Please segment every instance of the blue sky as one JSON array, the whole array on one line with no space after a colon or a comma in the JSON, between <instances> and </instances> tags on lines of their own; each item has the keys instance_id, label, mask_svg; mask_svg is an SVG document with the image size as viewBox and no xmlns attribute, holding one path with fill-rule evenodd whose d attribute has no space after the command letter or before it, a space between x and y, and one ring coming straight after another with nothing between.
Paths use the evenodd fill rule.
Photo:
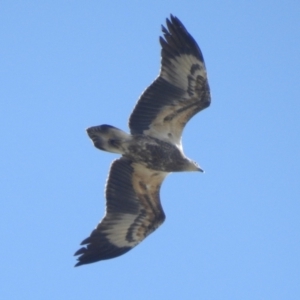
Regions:
<instances>
[{"instance_id":1,"label":"blue sky","mask_svg":"<svg viewBox=\"0 0 300 300\"><path fill-rule=\"evenodd\" d=\"M0 73L1 87L0 91L1 181L1 246L0 298L5 299L273 299L300 299L300 182L300 81L300 4L296 1L194 1L77 1L0 1ZM161 192L162 203L167 217L164 224L135 249L118 258L76 268L73 255L104 214L104 187L110 164L117 155L101 152L94 148L85 131L86 127L108 123L127 131L128 118L140 94L157 76L160 62L158 37L161 33L160 27L171 12L179 17L201 47L206 62L212 94L212 106L191 119L184 132L183 143L186 154L205 169L205 174L191 173L172 174L164 182Z\"/></svg>"}]
</instances>

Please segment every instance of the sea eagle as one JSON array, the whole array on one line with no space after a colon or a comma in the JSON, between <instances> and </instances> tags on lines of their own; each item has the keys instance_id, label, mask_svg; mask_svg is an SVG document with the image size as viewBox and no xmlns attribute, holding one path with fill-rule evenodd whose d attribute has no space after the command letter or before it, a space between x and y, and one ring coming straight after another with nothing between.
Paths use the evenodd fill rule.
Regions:
<instances>
[{"instance_id":1,"label":"sea eagle","mask_svg":"<svg viewBox=\"0 0 300 300\"><path fill-rule=\"evenodd\" d=\"M76 266L116 257L128 252L162 224L165 219L165 215L161 205L159 193L162 182L169 173L187 171L203 171L198 165L184 155L181 140L183 130L187 122L197 113L210 105L211 100L205 65L202 53L194 38L190 35L178 18L171 15L166 21L167 27L162 26L163 37L160 37L161 51L161 67L159 76L143 93L137 103L129 119L130 135L110 125L104 125L87 128L87 132L95 147L102 150L123 155L112 163L106 185L106 212L104 217L90 235L80 244L85 246L81 248L74 254L79 256Z\"/></svg>"}]
</instances>

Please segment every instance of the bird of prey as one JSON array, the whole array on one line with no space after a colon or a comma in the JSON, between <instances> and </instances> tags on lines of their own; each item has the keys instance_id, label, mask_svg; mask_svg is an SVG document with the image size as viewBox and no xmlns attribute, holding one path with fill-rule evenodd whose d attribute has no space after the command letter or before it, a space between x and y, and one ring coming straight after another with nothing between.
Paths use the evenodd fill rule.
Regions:
<instances>
[{"instance_id":1,"label":"bird of prey","mask_svg":"<svg viewBox=\"0 0 300 300\"><path fill-rule=\"evenodd\" d=\"M129 119L130 134L109 125L102 125L88 128L87 132L95 147L102 150L123 155L112 163L106 185L106 211L104 217L90 235L81 243L82 247L74 254L79 256L76 266L116 257L128 252L162 224L165 218L159 195L161 185L166 176L171 172L194 171L202 171L198 164L184 156L181 140L183 130L187 122L196 114L210 105L211 100L205 65L202 53L196 42L178 18L171 15L166 21L166 27L162 26L163 37L160 37L161 51L161 67L159 75L155 80L143 93L139 99Z\"/></svg>"}]
</instances>

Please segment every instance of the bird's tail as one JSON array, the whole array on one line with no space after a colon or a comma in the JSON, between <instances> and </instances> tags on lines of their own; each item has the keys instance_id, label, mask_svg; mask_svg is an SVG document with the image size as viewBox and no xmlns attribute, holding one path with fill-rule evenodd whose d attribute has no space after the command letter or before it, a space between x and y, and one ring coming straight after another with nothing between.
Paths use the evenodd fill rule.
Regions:
<instances>
[{"instance_id":1,"label":"bird's tail","mask_svg":"<svg viewBox=\"0 0 300 300\"><path fill-rule=\"evenodd\" d=\"M124 154L125 150L124 147L126 142L129 141L131 136L125 132L119 129L109 125L99 125L101 126L96 126L88 128L87 132L89 136L92 140L96 148L113 153Z\"/></svg>"}]
</instances>

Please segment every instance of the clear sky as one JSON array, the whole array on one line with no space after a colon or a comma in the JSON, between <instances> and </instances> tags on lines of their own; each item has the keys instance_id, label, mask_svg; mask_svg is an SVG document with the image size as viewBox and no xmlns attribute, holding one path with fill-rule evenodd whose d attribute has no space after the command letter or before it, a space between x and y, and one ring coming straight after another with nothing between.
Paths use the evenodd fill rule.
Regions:
<instances>
[{"instance_id":1,"label":"clear sky","mask_svg":"<svg viewBox=\"0 0 300 300\"><path fill-rule=\"evenodd\" d=\"M228 299L300 299L300 37L300 1L214 1L114 1L0 1L0 126L1 146L0 151L1 245L0 299ZM198 162L206 172L172 174L164 182L161 192L162 203L167 217L164 224L133 250L118 258L76 268L73 255L104 214L104 187L110 164L118 156L95 149L84 130L91 125L110 124L127 131L128 118L140 94L157 76L160 64L158 37L161 33L160 26L171 13L180 18L202 49L206 63L212 94L212 106L191 119L184 132L183 143L186 155Z\"/></svg>"}]
</instances>

